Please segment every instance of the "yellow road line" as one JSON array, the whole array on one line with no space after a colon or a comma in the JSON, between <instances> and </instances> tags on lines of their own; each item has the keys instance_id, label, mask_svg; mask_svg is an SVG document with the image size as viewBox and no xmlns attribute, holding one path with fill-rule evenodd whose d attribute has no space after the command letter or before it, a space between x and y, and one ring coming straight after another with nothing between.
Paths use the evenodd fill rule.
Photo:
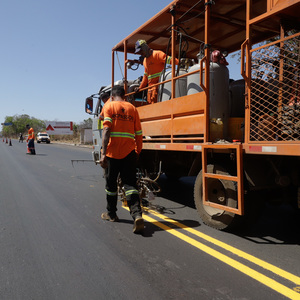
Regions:
<instances>
[{"instance_id":1,"label":"yellow road line","mask_svg":"<svg viewBox=\"0 0 300 300\"><path fill-rule=\"evenodd\" d=\"M189 232L218 246L239 256L257 265L278 275L296 284L296 285L300 285L300 277L296 276L295 275L268 263L256 257L227 244L222 242L207 235L178 222L154 211L154 210L143 208L152 214L153 214L164 220L177 226Z\"/></svg>"},{"instance_id":2,"label":"yellow road line","mask_svg":"<svg viewBox=\"0 0 300 300\"><path fill-rule=\"evenodd\" d=\"M175 229L172 228L144 214L143 217L146 221L150 222L166 231L167 232L190 244L191 245L212 256L241 272L258 281L281 294L291 299L300 300L300 294L289 288L268 277L233 259L201 243L194 239L189 237ZM166 221L172 220L172 223L179 223L166 217ZM122 208L129 210L127 206ZM183 224L180 225L184 226Z\"/></svg>"}]
</instances>

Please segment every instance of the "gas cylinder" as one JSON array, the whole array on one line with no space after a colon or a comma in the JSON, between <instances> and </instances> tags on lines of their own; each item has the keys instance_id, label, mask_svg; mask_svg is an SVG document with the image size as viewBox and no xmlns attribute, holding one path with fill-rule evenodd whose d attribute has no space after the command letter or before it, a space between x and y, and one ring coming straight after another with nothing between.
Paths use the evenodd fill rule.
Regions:
<instances>
[{"instance_id":1,"label":"gas cylinder","mask_svg":"<svg viewBox=\"0 0 300 300\"><path fill-rule=\"evenodd\" d=\"M210 63L210 108L209 106L210 114L210 140L214 141L217 139L226 139L228 136L229 106L229 72L227 66L226 68L227 63L225 58L217 50L218 54L214 51L212 54L212 60ZM200 86L200 73L196 73L189 76L187 80L187 94L189 95L197 93L202 91L202 88ZM189 73L198 69L200 69L200 64L198 63L189 69ZM203 75L203 81L204 79L204 73Z\"/></svg>"},{"instance_id":2,"label":"gas cylinder","mask_svg":"<svg viewBox=\"0 0 300 300\"><path fill-rule=\"evenodd\" d=\"M230 81L229 87L230 99L229 106L229 116L232 117L236 118L240 118L245 116L245 80L243 79L238 79L240 80L235 80L231 82Z\"/></svg>"},{"instance_id":3,"label":"gas cylinder","mask_svg":"<svg viewBox=\"0 0 300 300\"><path fill-rule=\"evenodd\" d=\"M181 97L187 95L187 77L184 77L176 80L175 89L175 96L176 98ZM159 92L158 101L163 101L170 100L171 98L172 83L171 81L164 84L159 87ZM172 71L170 70L163 75L161 75L159 82L165 81L172 78ZM187 71L183 69L180 69L179 72L178 76L182 75L187 73Z\"/></svg>"},{"instance_id":4,"label":"gas cylinder","mask_svg":"<svg viewBox=\"0 0 300 300\"><path fill-rule=\"evenodd\" d=\"M199 73L197 73L187 76L187 95L196 94L194 93L202 92L203 90L200 86L200 77ZM188 73L190 73L197 70L200 70L200 63L194 65L189 69Z\"/></svg>"}]
</instances>

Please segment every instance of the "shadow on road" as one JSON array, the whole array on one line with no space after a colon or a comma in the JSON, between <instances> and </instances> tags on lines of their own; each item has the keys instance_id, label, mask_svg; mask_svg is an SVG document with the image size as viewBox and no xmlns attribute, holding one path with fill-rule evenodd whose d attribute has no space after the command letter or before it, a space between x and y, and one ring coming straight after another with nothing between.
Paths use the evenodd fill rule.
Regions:
<instances>
[{"instance_id":1,"label":"shadow on road","mask_svg":"<svg viewBox=\"0 0 300 300\"><path fill-rule=\"evenodd\" d=\"M145 226L144 230L142 234L143 237L152 237L155 232L172 230L173 229L179 230L179 232L183 228L195 228L201 226L201 225L198 221L192 220L181 220L171 219L175 222L171 223L170 223L166 221L161 221L149 222L145 221ZM118 223L122 223L131 224L133 225L133 220L123 219L119 219ZM176 227L176 223L180 223L181 224L181 228L177 226Z\"/></svg>"},{"instance_id":2,"label":"shadow on road","mask_svg":"<svg viewBox=\"0 0 300 300\"><path fill-rule=\"evenodd\" d=\"M260 244L295 244L300 245L300 210L293 207L287 203L279 204L273 204L263 201L254 209L259 210L259 213L252 211L250 215L251 216L243 217L241 222L239 222L239 227L231 229L230 232L243 238ZM195 209L193 192L195 177L183 177L178 180L169 180L166 176L162 175L159 180L162 191L159 196L191 208ZM162 211L163 214L168 215L176 214L169 207L167 211ZM279 200L282 200L279 194L278 196Z\"/></svg>"},{"instance_id":3,"label":"shadow on road","mask_svg":"<svg viewBox=\"0 0 300 300\"><path fill-rule=\"evenodd\" d=\"M195 228L200 226L202 225L198 222L194 220L180 220L172 219L176 222L175 223L171 223L164 221L149 222L145 222L145 227L144 231L142 235L145 237L152 237L152 236L155 232L162 231L166 231L175 229L181 231L183 230L174 224L177 222L187 228Z\"/></svg>"},{"instance_id":4,"label":"shadow on road","mask_svg":"<svg viewBox=\"0 0 300 300\"><path fill-rule=\"evenodd\" d=\"M293 244L300 245L300 213L294 208L288 204L272 205L274 204L264 203L261 214L257 221L251 224L247 224L236 234L243 238L251 241L258 244Z\"/></svg>"},{"instance_id":5,"label":"shadow on road","mask_svg":"<svg viewBox=\"0 0 300 300\"><path fill-rule=\"evenodd\" d=\"M188 207L195 208L194 199L194 184L196 177L182 177L177 180L168 179L165 175L161 175L158 182L161 188L161 192L159 196L183 205Z\"/></svg>"}]
</instances>

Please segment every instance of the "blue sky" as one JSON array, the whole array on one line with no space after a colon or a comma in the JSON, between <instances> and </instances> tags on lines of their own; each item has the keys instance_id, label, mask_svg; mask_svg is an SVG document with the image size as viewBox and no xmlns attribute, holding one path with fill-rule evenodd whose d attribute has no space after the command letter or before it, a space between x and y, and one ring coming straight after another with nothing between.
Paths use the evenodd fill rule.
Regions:
<instances>
[{"instance_id":1,"label":"blue sky","mask_svg":"<svg viewBox=\"0 0 300 300\"><path fill-rule=\"evenodd\" d=\"M59 121L72 121L78 124L89 117L84 111L84 101L86 97L99 91L100 86L110 84L111 60L111 51L112 47L169 4L172 0L158 0L144 1L132 0L128 1L120 0L109 1L91 0L0 0L0 37L1 41L0 54L0 123L4 122L6 116L26 114L42 120ZM231 78L238 79L240 66L229 59Z\"/></svg>"}]
</instances>

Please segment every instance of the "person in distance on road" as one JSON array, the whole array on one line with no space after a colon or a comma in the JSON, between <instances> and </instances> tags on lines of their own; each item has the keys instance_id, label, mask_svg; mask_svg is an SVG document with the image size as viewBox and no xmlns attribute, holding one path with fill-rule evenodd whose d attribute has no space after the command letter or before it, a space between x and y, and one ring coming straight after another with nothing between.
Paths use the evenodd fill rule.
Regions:
<instances>
[{"instance_id":1,"label":"person in distance on road","mask_svg":"<svg viewBox=\"0 0 300 300\"><path fill-rule=\"evenodd\" d=\"M123 87L119 86L113 86L111 94L111 101L106 103L103 109L104 120L103 125L102 151L101 154L100 165L106 169L105 175L106 181L106 186L107 212L101 214L101 219L114 222L118 221L118 217L116 213L117 209L117 179L119 174L125 190L126 198L130 213L134 221L133 233L141 233L144 228L144 222L142 216L142 210L140 204L140 199L138 189L136 183L136 165L137 157L140 153L142 149L142 135L141 124L137 109L130 103L125 101L125 92Z\"/></svg>"},{"instance_id":2,"label":"person in distance on road","mask_svg":"<svg viewBox=\"0 0 300 300\"><path fill-rule=\"evenodd\" d=\"M34 131L32 127L28 124L26 126L27 131L28 129L28 134L27 141L28 145L27 146L29 150L29 152L28 154L36 155L34 142L35 136Z\"/></svg>"}]
</instances>

